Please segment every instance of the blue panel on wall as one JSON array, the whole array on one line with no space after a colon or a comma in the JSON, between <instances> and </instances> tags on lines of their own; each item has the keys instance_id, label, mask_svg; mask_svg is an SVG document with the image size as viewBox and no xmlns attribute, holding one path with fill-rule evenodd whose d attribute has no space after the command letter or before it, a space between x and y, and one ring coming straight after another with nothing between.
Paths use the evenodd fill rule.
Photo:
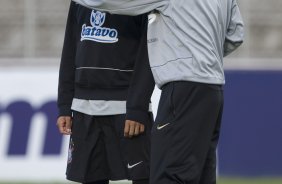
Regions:
<instances>
[{"instance_id":1,"label":"blue panel on wall","mask_svg":"<svg viewBox=\"0 0 282 184\"><path fill-rule=\"evenodd\" d=\"M226 71L225 99L225 104L222 128L218 152L219 156L219 169L220 175L245 176L282 176L282 71Z\"/></svg>"}]
</instances>

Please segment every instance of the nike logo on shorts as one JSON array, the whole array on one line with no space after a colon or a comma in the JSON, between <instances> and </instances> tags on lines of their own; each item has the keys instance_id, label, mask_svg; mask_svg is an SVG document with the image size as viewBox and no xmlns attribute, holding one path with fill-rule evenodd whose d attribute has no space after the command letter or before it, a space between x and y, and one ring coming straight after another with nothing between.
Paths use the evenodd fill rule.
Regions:
<instances>
[{"instance_id":1,"label":"nike logo on shorts","mask_svg":"<svg viewBox=\"0 0 282 184\"><path fill-rule=\"evenodd\" d=\"M170 124L171 123L166 123L168 124L161 125L157 125L157 129L160 130L164 128Z\"/></svg>"},{"instance_id":2,"label":"nike logo on shorts","mask_svg":"<svg viewBox=\"0 0 282 184\"><path fill-rule=\"evenodd\" d=\"M129 168L127 169L131 169L142 163L144 161L141 161L135 164L131 165L128 163L127 167Z\"/></svg>"}]
</instances>

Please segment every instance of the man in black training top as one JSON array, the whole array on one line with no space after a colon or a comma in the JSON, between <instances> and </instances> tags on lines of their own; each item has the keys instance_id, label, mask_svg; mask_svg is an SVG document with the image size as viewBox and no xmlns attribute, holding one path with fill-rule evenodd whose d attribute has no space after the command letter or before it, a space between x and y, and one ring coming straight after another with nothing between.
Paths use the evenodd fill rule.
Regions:
<instances>
[{"instance_id":1,"label":"man in black training top","mask_svg":"<svg viewBox=\"0 0 282 184\"><path fill-rule=\"evenodd\" d=\"M119 180L126 179L133 180L133 184L148 184L149 173L150 137L152 122L152 114L150 110L150 93L152 89L148 89L148 94L144 93L143 86L154 86L153 75L150 73L146 42L147 22L147 15L132 17L120 15L113 15L98 11L89 9L75 3L71 2L67 23L65 38L60 67L58 94L59 117L57 123L59 129L62 134L71 135L69 144L68 161L66 174L68 180L89 184L108 184L110 180ZM135 69L141 69L145 66L147 72L141 77ZM140 99L140 95L144 96L146 100Z\"/></svg>"}]
</instances>

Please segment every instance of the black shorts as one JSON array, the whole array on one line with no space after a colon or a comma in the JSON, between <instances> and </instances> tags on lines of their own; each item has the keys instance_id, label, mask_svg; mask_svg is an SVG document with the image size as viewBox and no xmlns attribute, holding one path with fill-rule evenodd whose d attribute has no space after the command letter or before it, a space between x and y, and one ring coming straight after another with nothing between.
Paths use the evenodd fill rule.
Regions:
<instances>
[{"instance_id":1,"label":"black shorts","mask_svg":"<svg viewBox=\"0 0 282 184\"><path fill-rule=\"evenodd\" d=\"M216 184L216 148L218 143L221 120L223 104L223 93L222 86L205 84L190 82L171 82L163 87L157 115L155 123L152 129L152 144L151 165L150 184L175 184L179 183L200 184Z\"/></svg>"},{"instance_id":2,"label":"black shorts","mask_svg":"<svg viewBox=\"0 0 282 184\"><path fill-rule=\"evenodd\" d=\"M100 180L121 180L125 179L132 180L149 179L150 145L150 135L153 118L151 113L149 114L147 124L145 124L145 133L136 137L129 139L124 137L124 131L125 115L101 116L90 116L75 111L73 117L72 133L70 140L68 156L68 161L66 174L68 180L84 183L87 182L92 182Z\"/></svg>"}]
</instances>

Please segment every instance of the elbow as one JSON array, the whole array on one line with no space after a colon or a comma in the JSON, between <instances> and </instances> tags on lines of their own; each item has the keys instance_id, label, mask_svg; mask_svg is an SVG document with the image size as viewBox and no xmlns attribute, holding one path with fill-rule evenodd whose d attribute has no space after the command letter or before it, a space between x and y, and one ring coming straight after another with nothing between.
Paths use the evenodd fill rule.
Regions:
<instances>
[{"instance_id":1,"label":"elbow","mask_svg":"<svg viewBox=\"0 0 282 184\"><path fill-rule=\"evenodd\" d=\"M226 40L224 44L224 57L228 56L230 54L238 48L243 42L243 40L239 41L233 42L229 40Z\"/></svg>"}]
</instances>

